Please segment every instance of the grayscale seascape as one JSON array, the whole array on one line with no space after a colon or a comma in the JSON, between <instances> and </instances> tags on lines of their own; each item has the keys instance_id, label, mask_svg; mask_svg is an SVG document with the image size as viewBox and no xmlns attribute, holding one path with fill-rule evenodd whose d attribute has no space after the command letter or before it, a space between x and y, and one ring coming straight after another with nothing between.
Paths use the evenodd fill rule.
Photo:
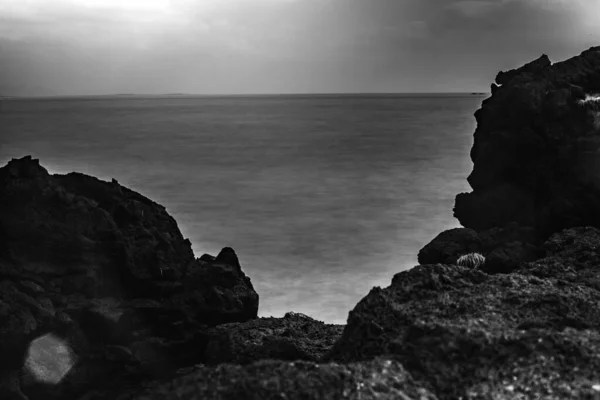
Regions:
<instances>
[{"instance_id":1,"label":"grayscale seascape","mask_svg":"<svg viewBox=\"0 0 600 400\"><path fill-rule=\"evenodd\" d=\"M217 254L224 245L233 247L260 297L259 316L281 316L288 311L300 312L329 323L345 324L348 311L375 286L387 287L394 274L417 265L417 252L440 232L460 225L451 215L456 193L470 191L466 178L473 166L468 156L476 123L472 115L485 96L466 94L420 95L338 95L193 97L189 96L135 96L5 100L1 115L0 164L5 165L11 158L28 154L43 160L50 173L82 172L108 181L114 179L164 206L177 222L184 236L190 239L197 258L204 253Z\"/></svg>"}]
</instances>

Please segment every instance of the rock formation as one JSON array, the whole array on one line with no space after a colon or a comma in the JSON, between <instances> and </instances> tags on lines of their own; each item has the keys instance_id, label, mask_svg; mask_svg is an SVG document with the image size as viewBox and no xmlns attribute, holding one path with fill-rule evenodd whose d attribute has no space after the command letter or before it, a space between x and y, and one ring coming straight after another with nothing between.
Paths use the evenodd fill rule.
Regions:
<instances>
[{"instance_id":1,"label":"rock formation","mask_svg":"<svg viewBox=\"0 0 600 400\"><path fill-rule=\"evenodd\" d=\"M208 341L205 353L205 363L211 365L226 363L247 364L262 359L275 359L293 361L297 360L318 362L341 335L344 326L338 325L326 324L301 314L290 312L282 318L262 318L242 323L233 323L216 326L208 331Z\"/></svg>"},{"instance_id":2,"label":"rock formation","mask_svg":"<svg viewBox=\"0 0 600 400\"><path fill-rule=\"evenodd\" d=\"M594 372L600 365L595 355L600 351L600 312L596 306L600 298L600 288L597 267L600 257L596 250L600 243L600 230L590 227L569 229L554 235L542 246L546 256L527 264L510 274L487 274L481 271L453 265L422 265L395 275L388 289L375 288L351 311L346 329L325 360L341 362L355 362L381 356L395 356L416 380L441 398L471 398L476 399L513 398L540 398L593 398L600 390L600 382Z\"/></svg>"},{"instance_id":3,"label":"rock formation","mask_svg":"<svg viewBox=\"0 0 600 400\"><path fill-rule=\"evenodd\" d=\"M2 377L6 379L22 366L33 339L51 334L78 356L77 364L69 373L66 384L52 385L52 390L31 380L24 391L36 399L36 393L47 392L43 398L71 398L108 378L123 365L129 364L134 374L152 376L168 375L179 366L202 362L206 339L202 329L226 322L243 322L257 318L258 298L249 278L243 273L234 251L226 247L213 264L194 259L190 242L182 237L175 221L163 207L113 181L109 183L84 174L50 175L34 158L26 157L10 161L0 172L0 344Z\"/></svg>"},{"instance_id":4,"label":"rock formation","mask_svg":"<svg viewBox=\"0 0 600 400\"><path fill-rule=\"evenodd\" d=\"M551 64L546 56L515 70L499 73L496 79L498 86L491 97L483 101L482 106L475 114L477 125L470 155L475 167L467 179L473 189L472 193L461 193L456 198L454 215L464 227L480 231L496 227L503 228L514 221L523 227L532 227L542 241L561 229L584 225L600 227L600 176L596 173L600 160L598 150L600 146L594 101L582 102L586 97L600 91L600 47L594 47L567 61Z\"/></svg>"}]
</instances>

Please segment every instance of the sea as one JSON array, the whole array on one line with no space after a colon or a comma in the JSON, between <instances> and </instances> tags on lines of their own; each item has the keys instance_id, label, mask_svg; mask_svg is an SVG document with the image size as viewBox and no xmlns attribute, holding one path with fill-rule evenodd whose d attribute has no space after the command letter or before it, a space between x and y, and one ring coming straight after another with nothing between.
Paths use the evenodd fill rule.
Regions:
<instances>
[{"instance_id":1,"label":"sea","mask_svg":"<svg viewBox=\"0 0 600 400\"><path fill-rule=\"evenodd\" d=\"M442 231L461 226L452 214L455 195L471 190L466 180L473 166L469 156L476 124L473 114L487 95L463 94L360 94L227 96L101 96L53 98L12 98L0 100L0 166L4 166L10 159L32 154L51 173L82 172L110 182L111 178L165 206L176 220L183 235L191 240L196 258L205 253L215 255L225 246L233 247L260 298L259 317L282 316L289 311L299 312L328 323L345 324L350 310L375 286L388 287L394 275L418 265L417 252Z\"/></svg>"}]
</instances>

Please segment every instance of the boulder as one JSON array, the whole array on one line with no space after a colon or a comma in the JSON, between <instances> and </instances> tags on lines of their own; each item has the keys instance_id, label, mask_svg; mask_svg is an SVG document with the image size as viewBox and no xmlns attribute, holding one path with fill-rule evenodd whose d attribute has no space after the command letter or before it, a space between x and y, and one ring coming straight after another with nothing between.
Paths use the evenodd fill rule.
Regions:
<instances>
[{"instance_id":1,"label":"boulder","mask_svg":"<svg viewBox=\"0 0 600 400\"><path fill-rule=\"evenodd\" d=\"M419 251L418 260L420 264L455 264L460 256L471 253L481 253L486 259L485 265L481 269L488 273L509 272L518 267L521 262L537 260L545 252L540 248L541 244L536 234L534 228L521 226L513 222L504 227L496 227L478 232L469 228L454 228L441 233Z\"/></svg>"},{"instance_id":2,"label":"boulder","mask_svg":"<svg viewBox=\"0 0 600 400\"><path fill-rule=\"evenodd\" d=\"M418 260L419 264L432 264L437 263L454 264L460 256L470 253L482 251L482 242L475 230L466 228L454 228L441 233L419 251L418 256Z\"/></svg>"}]
</instances>

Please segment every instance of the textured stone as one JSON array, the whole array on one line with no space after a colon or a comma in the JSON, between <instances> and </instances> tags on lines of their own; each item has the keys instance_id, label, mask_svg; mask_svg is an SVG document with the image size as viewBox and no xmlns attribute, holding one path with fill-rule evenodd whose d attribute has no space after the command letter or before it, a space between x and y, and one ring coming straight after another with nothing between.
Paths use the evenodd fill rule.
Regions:
<instances>
[{"instance_id":1,"label":"textured stone","mask_svg":"<svg viewBox=\"0 0 600 400\"><path fill-rule=\"evenodd\" d=\"M500 85L475 113L477 124L470 156L475 166L467 179L474 191L457 195L453 214L464 227L481 231L496 227L504 227L511 223L534 228L537 236L543 241L552 234L566 228L587 225L600 227L600 177L598 173L600 141L596 139L600 121L597 101L580 102L588 95L596 93L600 88L600 47L594 47L571 59L551 65L546 55L516 70L499 73L496 82Z\"/></svg>"},{"instance_id":2,"label":"textured stone","mask_svg":"<svg viewBox=\"0 0 600 400\"><path fill-rule=\"evenodd\" d=\"M0 354L0 379L4 384L0 389L3 397L28 395L30 400L72 398L91 390L107 380L152 378L168 376L178 368L202 361L206 344L204 331L208 326L225 322L246 321L257 317L258 297L232 248L225 248L211 264L194 259L189 240L183 238L175 221L162 206L112 180L107 182L83 174L51 175L34 159L29 156L12 160L0 170ZM23 367L30 344L50 333L64 342L77 359L76 367L60 382L51 387L38 381L29 367L29 375L18 374ZM46 362L34 365L59 365ZM51 354L47 349L38 354Z\"/></svg>"},{"instance_id":3,"label":"textured stone","mask_svg":"<svg viewBox=\"0 0 600 400\"><path fill-rule=\"evenodd\" d=\"M302 314L292 313L287 313L284 318L262 318L243 323L235 323L219 325L208 332L209 336L205 356L205 362L209 364L231 363L246 364L263 359L300 360L318 362L340 336L344 325L325 324Z\"/></svg>"},{"instance_id":4,"label":"textured stone","mask_svg":"<svg viewBox=\"0 0 600 400\"><path fill-rule=\"evenodd\" d=\"M422 265L395 275L388 289L374 288L350 313L347 325L340 339L325 357L326 361L355 362L382 356L398 358L415 379L442 399L463 398L483 399L506 398L512 389L512 396L529 399L539 398L554 392L556 398L592 398L599 361L594 355L600 351L600 312L597 307L600 296L600 280L596 271L600 258L595 249L600 245L600 231L590 227L568 229L554 235L541 247L547 250L547 257L530 262L523 262L513 273L494 275L455 265Z\"/></svg>"},{"instance_id":5,"label":"textured stone","mask_svg":"<svg viewBox=\"0 0 600 400\"><path fill-rule=\"evenodd\" d=\"M464 228L455 228L442 232L418 252L418 260L419 264L433 264L437 263L454 264L460 256L468 253L477 252L481 252L483 248L481 240L478 236L477 232L472 229Z\"/></svg>"},{"instance_id":6,"label":"textured stone","mask_svg":"<svg viewBox=\"0 0 600 400\"><path fill-rule=\"evenodd\" d=\"M509 273L516 269L524 262L534 261L538 259L538 249L530 244L515 241L513 242L506 242L496 248L486 256L485 264L480 267L480 270L490 274L501 273Z\"/></svg>"},{"instance_id":7,"label":"textured stone","mask_svg":"<svg viewBox=\"0 0 600 400\"><path fill-rule=\"evenodd\" d=\"M291 362L266 360L244 366L225 364L215 367L199 366L181 377L170 381L151 384L140 390L115 398L117 400L148 400L179 399L200 400L204 399L223 400L232 400L245 399L249 400L278 399L299 400L308 399L331 400L343 399L356 400L368 399L379 400L433 400L438 398L414 381L398 361L381 358L369 362L340 365L335 363L319 364L303 361Z\"/></svg>"}]
</instances>

